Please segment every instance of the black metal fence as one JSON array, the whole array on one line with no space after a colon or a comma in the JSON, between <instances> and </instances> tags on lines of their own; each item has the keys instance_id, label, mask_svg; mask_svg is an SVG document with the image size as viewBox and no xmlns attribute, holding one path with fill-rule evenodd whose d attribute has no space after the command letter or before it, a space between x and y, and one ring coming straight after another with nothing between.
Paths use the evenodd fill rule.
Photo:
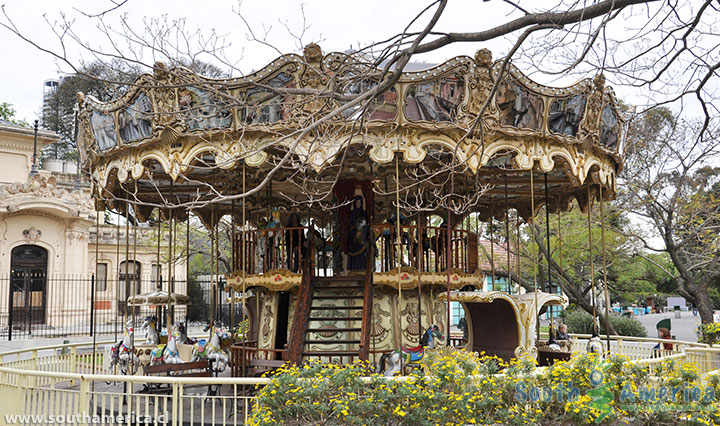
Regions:
<instances>
[{"instance_id":1,"label":"black metal fence","mask_svg":"<svg viewBox=\"0 0 720 426\"><path fill-rule=\"evenodd\" d=\"M149 278L126 282L122 280L95 280L95 276L58 276L30 275L20 275L0 276L0 340L9 340L35 338L49 338L69 336L91 336L95 333L105 336L123 335L125 321L134 317L137 334L145 317L156 314L164 328L167 316L166 306L147 305L129 307L125 301L128 295L145 293L159 287L167 291L167 283ZM212 315L226 325L230 325L232 317L236 323L241 316L241 305L235 304L235 312L231 313L233 307L224 288L222 279L214 284L209 280L175 281L171 283L175 293L188 294L192 300L189 306L173 306L169 315L176 322L186 321L193 324L207 323Z\"/></svg>"}]
</instances>

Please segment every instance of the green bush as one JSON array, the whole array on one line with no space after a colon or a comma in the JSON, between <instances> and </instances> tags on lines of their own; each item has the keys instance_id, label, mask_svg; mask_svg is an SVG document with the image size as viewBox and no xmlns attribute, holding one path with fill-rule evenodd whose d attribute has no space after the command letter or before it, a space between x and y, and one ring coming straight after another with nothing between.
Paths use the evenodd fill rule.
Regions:
<instances>
[{"instance_id":1,"label":"green bush","mask_svg":"<svg viewBox=\"0 0 720 426\"><path fill-rule=\"evenodd\" d=\"M623 336L646 337L647 333L643 325L637 319L626 317L611 313L610 320L613 327L618 334ZM592 320L592 316L586 312L578 309L566 311L564 321L568 327L568 331L572 333L588 334L592 334L593 330ZM605 329L602 323L598 334L605 334Z\"/></svg>"},{"instance_id":2,"label":"green bush","mask_svg":"<svg viewBox=\"0 0 720 426\"><path fill-rule=\"evenodd\" d=\"M699 343L712 344L716 344L720 342L720 323L716 322L706 324L701 324L697 326L696 332L698 339Z\"/></svg>"},{"instance_id":3,"label":"green bush","mask_svg":"<svg viewBox=\"0 0 720 426\"><path fill-rule=\"evenodd\" d=\"M560 361L541 371L537 371L532 359L511 360L509 364L495 358L441 348L436 350L428 349L422 363L423 368L400 380L391 380L373 375L364 379L369 366L363 363L341 366L310 363L303 366L286 366L265 386L260 388L248 425L256 426L300 426L311 425L344 426L350 425L415 426L483 424L503 425L622 424L665 425L683 424L700 425L719 424L720 410L715 400L720 390L720 381L715 378L704 384L695 365L685 360L664 360L652 367L652 373L646 366L629 362L626 357L614 356L603 358L595 354L574 356L568 361ZM675 389L681 385L686 389L699 389L702 399L684 400L682 392L677 396L672 392L661 400L655 399L655 389ZM644 398L641 393L652 388L653 398Z\"/></svg>"}]
</instances>

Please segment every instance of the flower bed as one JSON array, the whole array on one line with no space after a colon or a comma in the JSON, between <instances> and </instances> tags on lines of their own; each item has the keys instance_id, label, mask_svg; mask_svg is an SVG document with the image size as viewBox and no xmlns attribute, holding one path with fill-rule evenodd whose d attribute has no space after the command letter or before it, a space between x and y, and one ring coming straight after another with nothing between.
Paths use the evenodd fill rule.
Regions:
<instances>
[{"instance_id":1,"label":"flower bed","mask_svg":"<svg viewBox=\"0 0 720 426\"><path fill-rule=\"evenodd\" d=\"M720 397L720 382L714 376L703 382L693 364L670 361L654 365L652 375L647 367L631 363L626 357L615 356L605 359L591 355L580 355L543 370L537 370L533 362L526 360L516 360L508 364L499 359L460 351L427 351L422 370L417 370L409 376L393 380L374 375L367 377L367 364L359 363L343 367L318 364L286 367L261 390L249 424L256 425L280 424L287 425L323 424L328 425L378 425L531 424L581 424L585 423L634 424L714 424L720 421L717 401Z\"/></svg>"},{"instance_id":2,"label":"flower bed","mask_svg":"<svg viewBox=\"0 0 720 426\"><path fill-rule=\"evenodd\" d=\"M698 325L696 332L699 342L702 343L711 344L709 345L720 343L720 322L711 322L713 323L702 324Z\"/></svg>"}]
</instances>

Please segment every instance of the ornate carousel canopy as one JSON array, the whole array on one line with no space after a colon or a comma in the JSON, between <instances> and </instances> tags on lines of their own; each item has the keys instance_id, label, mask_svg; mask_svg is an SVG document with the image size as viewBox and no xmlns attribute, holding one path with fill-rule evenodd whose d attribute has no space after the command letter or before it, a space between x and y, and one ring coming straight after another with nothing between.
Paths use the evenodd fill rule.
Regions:
<instances>
[{"instance_id":1,"label":"ornate carousel canopy","mask_svg":"<svg viewBox=\"0 0 720 426\"><path fill-rule=\"evenodd\" d=\"M535 83L510 64L505 68L484 48L473 57L458 57L424 70L403 72L394 86L360 103L356 98L380 84L388 75L361 57L342 53L323 54L317 45L306 46L303 56L287 54L248 76L226 79L208 79L181 67L170 69L158 62L153 73L138 78L123 97L106 104L79 93L78 142L84 166L92 176L98 205L124 209L122 200L138 200L137 215L147 217L154 207L171 204L192 207L206 222L230 211L231 197L269 181L272 187L243 199L249 209L300 202L313 189L297 183L313 173L315 186L341 178L371 179L379 189L385 176L395 176L395 153L401 153L401 179L405 187L412 188L411 179L438 168L446 156L461 170L451 190L470 193L483 186L484 196L475 208L483 217L502 216L506 209L517 209L523 217L532 217L531 204L538 208L544 204L543 186L546 175L550 211L566 210L575 199L583 210L592 198L614 199L616 174L621 170L626 119L611 89L605 86L602 74L561 89ZM174 217L184 217L184 208L178 208Z\"/></svg>"},{"instance_id":2,"label":"ornate carousel canopy","mask_svg":"<svg viewBox=\"0 0 720 426\"><path fill-rule=\"evenodd\" d=\"M191 300L189 296L172 292L169 296L167 291L157 290L152 291L134 296L130 296L127 300L128 306L142 306L165 305L169 304L178 305L187 305L191 304Z\"/></svg>"}]
</instances>

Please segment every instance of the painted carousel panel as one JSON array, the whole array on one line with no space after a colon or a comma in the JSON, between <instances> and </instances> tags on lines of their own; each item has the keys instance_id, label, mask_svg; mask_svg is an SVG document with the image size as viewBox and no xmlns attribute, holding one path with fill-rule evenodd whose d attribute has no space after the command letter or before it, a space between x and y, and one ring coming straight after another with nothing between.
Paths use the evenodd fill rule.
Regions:
<instances>
[{"instance_id":1,"label":"painted carousel panel","mask_svg":"<svg viewBox=\"0 0 720 426\"><path fill-rule=\"evenodd\" d=\"M113 115L108 113L102 113L98 111L93 111L90 118L90 121L97 146L100 151L105 151L118 145L116 127Z\"/></svg>"},{"instance_id":2,"label":"painted carousel panel","mask_svg":"<svg viewBox=\"0 0 720 426\"><path fill-rule=\"evenodd\" d=\"M570 136L577 136L579 125L583 118L585 110L586 98L586 94L578 94L574 96L553 100L550 107L549 124L549 128L552 132Z\"/></svg>"},{"instance_id":3,"label":"painted carousel panel","mask_svg":"<svg viewBox=\"0 0 720 426\"><path fill-rule=\"evenodd\" d=\"M152 136L152 116L153 108L149 97L142 91L132 104L118 113L118 121L121 140L127 143L138 141Z\"/></svg>"},{"instance_id":4,"label":"painted carousel panel","mask_svg":"<svg viewBox=\"0 0 720 426\"><path fill-rule=\"evenodd\" d=\"M610 105L606 105L603 109L601 117L600 130L600 144L614 150L618 143L621 123L616 113Z\"/></svg>"},{"instance_id":5,"label":"painted carousel panel","mask_svg":"<svg viewBox=\"0 0 720 426\"><path fill-rule=\"evenodd\" d=\"M499 87L497 98L497 103L500 110L500 122L502 125L533 130L542 130L544 123L544 114L545 108L544 101L542 97L533 93L514 81L507 81Z\"/></svg>"},{"instance_id":6,"label":"painted carousel panel","mask_svg":"<svg viewBox=\"0 0 720 426\"><path fill-rule=\"evenodd\" d=\"M186 86L178 91L178 98L179 108L187 125L189 130L220 128L228 128L231 124L231 114L230 109L227 103L221 100L219 96L212 93L193 86Z\"/></svg>"},{"instance_id":7,"label":"painted carousel panel","mask_svg":"<svg viewBox=\"0 0 720 426\"><path fill-rule=\"evenodd\" d=\"M426 83L410 86L407 91L405 98L404 112L408 120L413 121L448 122L454 121L458 113L458 107L463 102L465 80L463 76L459 74L453 74L448 76L432 81Z\"/></svg>"},{"instance_id":8,"label":"painted carousel panel","mask_svg":"<svg viewBox=\"0 0 720 426\"><path fill-rule=\"evenodd\" d=\"M254 88L240 94L240 100L243 105L240 109L240 121L245 124L270 124L290 119L293 97L290 95L272 95L273 91L262 88ZM293 88L295 85L292 75L284 72L281 72L263 84L275 88Z\"/></svg>"}]
</instances>

